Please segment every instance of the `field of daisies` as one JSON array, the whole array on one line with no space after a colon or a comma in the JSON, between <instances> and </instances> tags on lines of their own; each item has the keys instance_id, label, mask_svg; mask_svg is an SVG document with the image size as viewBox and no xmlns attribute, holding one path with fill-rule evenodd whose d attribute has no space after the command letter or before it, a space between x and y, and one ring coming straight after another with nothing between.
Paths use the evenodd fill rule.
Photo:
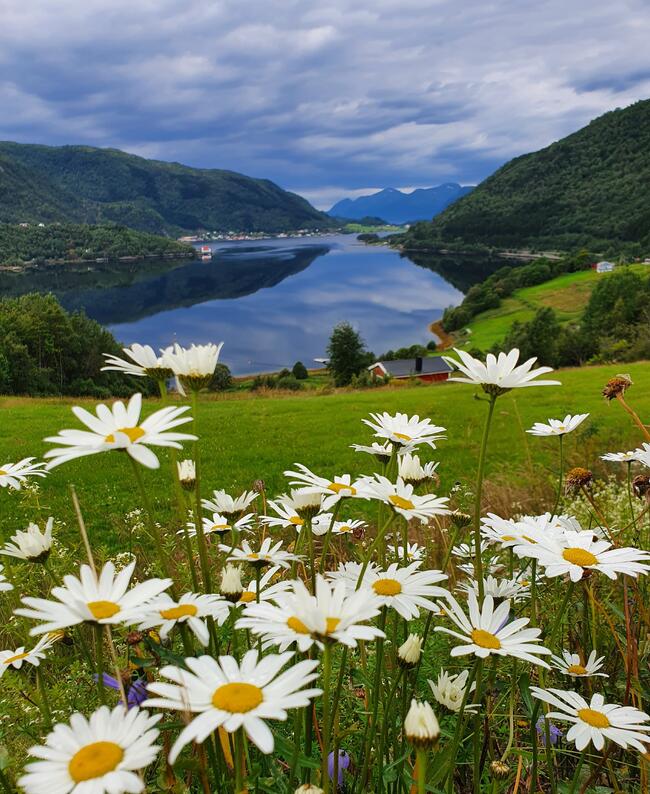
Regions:
<instances>
[{"instance_id":1,"label":"field of daisies","mask_svg":"<svg viewBox=\"0 0 650 794\"><path fill-rule=\"evenodd\" d=\"M648 592L650 521L650 431L635 409L633 379L621 374L603 384L603 405L620 412L621 428L638 430L638 446L630 450L603 449L599 455L613 469L613 488L597 488L591 471L566 464L567 436L591 421L589 414L543 417L526 431L556 448L557 481L542 515L495 514L484 502L484 476L499 418L498 402L511 390L558 388L562 374L520 359L517 349L482 362L459 350L450 358L456 389L473 389L484 424L472 485L440 493L446 437L462 429L445 426L445 416L422 417L388 412L359 416L358 437L350 439L365 475L340 472L330 478L300 462L285 472L285 493L268 495L262 479L246 492L232 492L225 469L216 483L202 476L202 427L196 418L199 392L212 380L221 345L155 350L134 344L121 358L108 357L107 366L156 382L164 407L149 411L138 393L126 403L73 408L69 428L52 428L45 457L0 464L0 499L13 499L27 492L46 498L48 472L77 458L100 471L106 455L121 454L124 482L137 493L128 540L114 558L98 560L86 526L87 507L70 486L80 543L68 549L56 536L56 515L16 530L0 549L0 688L1 698L0 790L33 794L116 794L131 792L319 794L323 792L575 794L648 791L650 752L650 622ZM170 521L157 516L148 475L157 468L166 473ZM166 392L173 380L181 399Z\"/></svg>"}]
</instances>

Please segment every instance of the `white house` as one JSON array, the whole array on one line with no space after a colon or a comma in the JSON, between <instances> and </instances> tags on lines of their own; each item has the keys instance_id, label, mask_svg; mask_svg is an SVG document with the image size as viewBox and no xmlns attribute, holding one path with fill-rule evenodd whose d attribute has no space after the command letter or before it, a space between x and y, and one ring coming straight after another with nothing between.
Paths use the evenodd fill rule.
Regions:
<instances>
[{"instance_id":1,"label":"white house","mask_svg":"<svg viewBox=\"0 0 650 794\"><path fill-rule=\"evenodd\" d=\"M595 264L595 269L597 273L612 272L615 268L615 264L611 262L607 261L601 261Z\"/></svg>"}]
</instances>

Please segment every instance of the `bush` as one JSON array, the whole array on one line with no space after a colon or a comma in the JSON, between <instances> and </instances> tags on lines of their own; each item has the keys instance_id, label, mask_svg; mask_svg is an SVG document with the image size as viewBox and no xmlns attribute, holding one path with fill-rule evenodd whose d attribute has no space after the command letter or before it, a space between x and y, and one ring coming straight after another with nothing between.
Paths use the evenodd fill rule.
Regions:
<instances>
[{"instance_id":1,"label":"bush","mask_svg":"<svg viewBox=\"0 0 650 794\"><path fill-rule=\"evenodd\" d=\"M304 380L308 378L308 372L305 366L301 361L297 361L294 365L292 369L292 376L298 380Z\"/></svg>"},{"instance_id":2,"label":"bush","mask_svg":"<svg viewBox=\"0 0 650 794\"><path fill-rule=\"evenodd\" d=\"M278 389L296 391L302 389L302 385L293 375L289 374L278 378L276 382L276 388Z\"/></svg>"}]
</instances>

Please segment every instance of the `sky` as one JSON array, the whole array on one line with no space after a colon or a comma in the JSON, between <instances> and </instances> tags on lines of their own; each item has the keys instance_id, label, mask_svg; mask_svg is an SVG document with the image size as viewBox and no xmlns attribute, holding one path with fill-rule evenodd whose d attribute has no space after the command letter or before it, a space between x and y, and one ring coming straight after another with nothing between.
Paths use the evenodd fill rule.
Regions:
<instances>
[{"instance_id":1,"label":"sky","mask_svg":"<svg viewBox=\"0 0 650 794\"><path fill-rule=\"evenodd\" d=\"M146 157L183 162L192 166L224 168L271 179L325 209L340 198L365 194L387 186L411 189L451 181L475 185L512 157L541 148L575 130L602 113L650 96L650 4L643 0L246 0L0 0L0 139L58 145L72 143L123 149Z\"/></svg>"}]
</instances>

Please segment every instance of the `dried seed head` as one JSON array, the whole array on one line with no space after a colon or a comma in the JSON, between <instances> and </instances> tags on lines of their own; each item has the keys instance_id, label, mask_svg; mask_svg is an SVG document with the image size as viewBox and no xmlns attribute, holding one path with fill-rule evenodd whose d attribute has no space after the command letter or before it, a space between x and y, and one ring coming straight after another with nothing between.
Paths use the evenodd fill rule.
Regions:
<instances>
[{"instance_id":1,"label":"dried seed head","mask_svg":"<svg viewBox=\"0 0 650 794\"><path fill-rule=\"evenodd\" d=\"M569 494L577 492L582 488L586 488L590 486L593 480L593 475L591 471L581 467L575 467L568 471L565 478L565 488L567 493Z\"/></svg>"},{"instance_id":2,"label":"dried seed head","mask_svg":"<svg viewBox=\"0 0 650 794\"><path fill-rule=\"evenodd\" d=\"M126 636L126 641L127 645L132 646L139 644L144 638L144 633L139 631L130 631Z\"/></svg>"},{"instance_id":3,"label":"dried seed head","mask_svg":"<svg viewBox=\"0 0 650 794\"><path fill-rule=\"evenodd\" d=\"M468 526L472 523L472 516L459 510L456 510L451 513L450 518L453 526L459 529L462 529Z\"/></svg>"},{"instance_id":4,"label":"dried seed head","mask_svg":"<svg viewBox=\"0 0 650 794\"><path fill-rule=\"evenodd\" d=\"M603 396L609 401L624 393L633 383L630 376L626 374L619 374L609 380L603 390Z\"/></svg>"},{"instance_id":5,"label":"dried seed head","mask_svg":"<svg viewBox=\"0 0 650 794\"><path fill-rule=\"evenodd\" d=\"M642 474L635 476L632 481L632 486L635 496L642 499L643 497L650 498L650 476Z\"/></svg>"},{"instance_id":6,"label":"dried seed head","mask_svg":"<svg viewBox=\"0 0 650 794\"><path fill-rule=\"evenodd\" d=\"M491 774L495 779L500 780L504 780L509 776L510 772L510 767L506 764L498 760L494 760L490 766L490 770Z\"/></svg>"},{"instance_id":7,"label":"dried seed head","mask_svg":"<svg viewBox=\"0 0 650 794\"><path fill-rule=\"evenodd\" d=\"M264 492L266 488L264 479L256 479L252 484L252 490L260 494Z\"/></svg>"}]
</instances>

